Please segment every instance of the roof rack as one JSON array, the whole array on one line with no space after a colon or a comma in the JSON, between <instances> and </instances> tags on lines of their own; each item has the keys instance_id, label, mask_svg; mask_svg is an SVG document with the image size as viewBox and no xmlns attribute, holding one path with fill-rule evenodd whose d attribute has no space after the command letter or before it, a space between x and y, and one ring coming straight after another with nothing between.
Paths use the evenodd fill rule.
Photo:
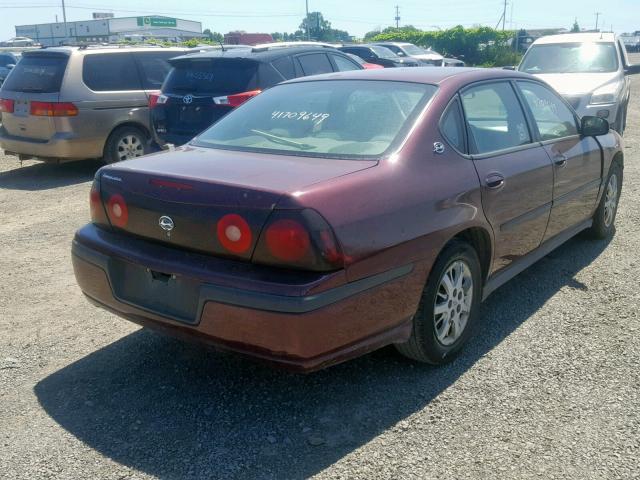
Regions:
<instances>
[{"instance_id":1,"label":"roof rack","mask_svg":"<svg viewBox=\"0 0 640 480\"><path fill-rule=\"evenodd\" d=\"M336 48L338 46L332 44L319 42L305 41L294 41L292 42L277 42L261 44L256 45L252 48L252 52L260 52L275 49L285 48L304 47Z\"/></svg>"}]
</instances>

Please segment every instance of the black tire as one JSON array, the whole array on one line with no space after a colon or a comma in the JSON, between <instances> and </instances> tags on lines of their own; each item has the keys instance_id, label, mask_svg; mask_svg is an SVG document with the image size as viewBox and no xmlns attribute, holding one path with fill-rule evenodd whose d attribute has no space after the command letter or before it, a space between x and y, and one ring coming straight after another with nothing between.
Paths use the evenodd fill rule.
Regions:
<instances>
[{"instance_id":1,"label":"black tire","mask_svg":"<svg viewBox=\"0 0 640 480\"><path fill-rule=\"evenodd\" d=\"M620 164L615 159L611 166L604 186L604 190L599 204L593 217L593 224L590 231L592 237L598 239L607 239L611 237L615 230L615 220L618 208L617 209L622 187L623 175L623 171ZM609 185L614 175L616 187L614 208L611 214L611 203L607 208L607 203L610 198L610 194ZM609 215L606 213L609 209Z\"/></svg>"},{"instance_id":2,"label":"black tire","mask_svg":"<svg viewBox=\"0 0 640 480\"><path fill-rule=\"evenodd\" d=\"M620 136L623 136L626 128L627 106L628 105L623 105L625 106L621 106L620 110L616 119L616 123L615 130L616 131L618 132Z\"/></svg>"},{"instance_id":3,"label":"black tire","mask_svg":"<svg viewBox=\"0 0 640 480\"><path fill-rule=\"evenodd\" d=\"M416 313L413 320L413 328L410 339L402 344L396 344L397 350L405 356L417 361L437 365L447 363L455 358L471 335L478 318L481 300L482 284L481 266L475 249L465 242L460 240L453 240L442 251L435 263L424 290ZM462 261L468 268L473 283L467 289L473 292L470 302L470 308L466 320L466 324L461 328L461 332L452 343L446 344L440 340L437 330L437 323L443 326L442 315L450 315L447 313L435 315L436 303L438 298L443 300L440 305L446 304L455 311L456 305L445 301L446 297L437 292L443 292L441 284L444 275L457 261Z\"/></svg>"},{"instance_id":4,"label":"black tire","mask_svg":"<svg viewBox=\"0 0 640 480\"><path fill-rule=\"evenodd\" d=\"M131 126L117 127L110 135L105 145L103 160L110 164L144 155L149 153L149 137L142 129ZM135 139L135 142L130 143L132 150L129 150L122 142L126 143L126 139Z\"/></svg>"}]
</instances>

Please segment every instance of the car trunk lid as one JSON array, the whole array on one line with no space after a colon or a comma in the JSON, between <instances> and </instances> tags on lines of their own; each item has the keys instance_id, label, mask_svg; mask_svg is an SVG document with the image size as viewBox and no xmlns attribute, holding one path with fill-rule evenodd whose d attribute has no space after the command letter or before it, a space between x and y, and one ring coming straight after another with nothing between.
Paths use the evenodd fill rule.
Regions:
<instances>
[{"instance_id":1,"label":"car trunk lid","mask_svg":"<svg viewBox=\"0 0 640 480\"><path fill-rule=\"evenodd\" d=\"M101 197L113 223L113 199L119 196L126 203L127 221L120 228L134 235L188 249L235 258L250 259L261 231L271 213L283 196L298 196L306 186L375 166L377 161L332 160L278 155L258 155L240 152L198 148L189 146L178 150L149 156L101 169ZM227 215L239 215L246 222L247 230L241 233L249 236L248 247L240 251L230 251L222 245L218 233L218 222Z\"/></svg>"}]
</instances>

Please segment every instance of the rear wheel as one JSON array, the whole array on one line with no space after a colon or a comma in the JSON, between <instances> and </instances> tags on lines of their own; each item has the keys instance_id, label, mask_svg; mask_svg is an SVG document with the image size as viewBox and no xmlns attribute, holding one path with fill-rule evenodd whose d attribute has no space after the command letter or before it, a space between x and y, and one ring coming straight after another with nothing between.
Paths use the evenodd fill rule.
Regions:
<instances>
[{"instance_id":1,"label":"rear wheel","mask_svg":"<svg viewBox=\"0 0 640 480\"><path fill-rule=\"evenodd\" d=\"M426 285L417 311L414 317L412 335L406 343L395 345L401 354L418 361L433 364L444 364L454 359L471 334L473 326L477 320L481 297L481 266L476 251L466 242L455 240L447 245L436 261Z\"/></svg>"},{"instance_id":2,"label":"rear wheel","mask_svg":"<svg viewBox=\"0 0 640 480\"><path fill-rule=\"evenodd\" d=\"M148 144L149 138L142 130L135 127L127 127L118 128L112 132L107 141L103 157L106 163L114 163L139 157L148 153Z\"/></svg>"},{"instance_id":3,"label":"rear wheel","mask_svg":"<svg viewBox=\"0 0 640 480\"><path fill-rule=\"evenodd\" d=\"M621 166L618 162L614 162L611 166L605 185L605 189L597 209L593 217L593 224L591 228L591 233L593 237L601 239L609 238L613 234L615 221L622 184L623 174Z\"/></svg>"}]
</instances>

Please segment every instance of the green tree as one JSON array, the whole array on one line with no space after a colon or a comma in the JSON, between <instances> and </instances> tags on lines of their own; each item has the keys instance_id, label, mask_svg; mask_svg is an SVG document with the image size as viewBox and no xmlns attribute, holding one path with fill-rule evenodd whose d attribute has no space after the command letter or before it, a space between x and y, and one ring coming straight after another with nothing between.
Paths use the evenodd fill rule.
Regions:
<instances>
[{"instance_id":1,"label":"green tree","mask_svg":"<svg viewBox=\"0 0 640 480\"><path fill-rule=\"evenodd\" d=\"M323 37L323 32L331 29L331 24L329 21L325 20L321 12L310 12L303 20L299 27L305 34L308 32L310 37L315 40L319 40Z\"/></svg>"},{"instance_id":2,"label":"green tree","mask_svg":"<svg viewBox=\"0 0 640 480\"><path fill-rule=\"evenodd\" d=\"M222 43L224 39L224 37L221 33L217 32L213 32L209 29L208 28L203 31L204 36L205 35L206 35L208 40L212 42L218 43Z\"/></svg>"},{"instance_id":3,"label":"green tree","mask_svg":"<svg viewBox=\"0 0 640 480\"><path fill-rule=\"evenodd\" d=\"M581 32L581 30L577 20L577 18L576 18L572 27L571 30L572 33L577 33Z\"/></svg>"}]
</instances>

